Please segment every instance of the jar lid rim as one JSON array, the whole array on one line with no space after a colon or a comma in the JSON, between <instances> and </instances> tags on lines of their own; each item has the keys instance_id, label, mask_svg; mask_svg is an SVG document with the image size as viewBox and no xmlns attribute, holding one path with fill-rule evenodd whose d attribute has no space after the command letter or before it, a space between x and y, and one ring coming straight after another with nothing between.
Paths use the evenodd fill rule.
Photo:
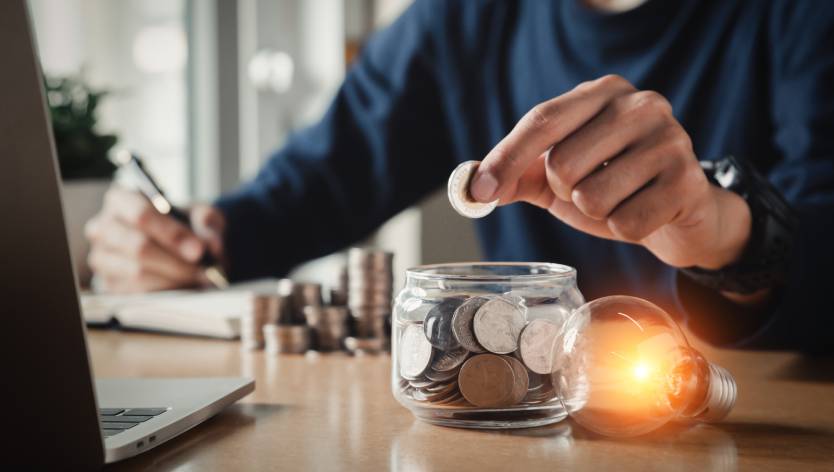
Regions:
<instances>
[{"instance_id":1,"label":"jar lid rim","mask_svg":"<svg viewBox=\"0 0 834 472\"><path fill-rule=\"evenodd\" d=\"M407 268L406 273L407 277L416 279L429 280L490 281L511 279L524 281L547 280L575 277L577 272L575 268L563 264L544 262L459 262L457 263L444 263L423 265ZM544 272L537 273L502 275L475 274L443 273L443 269L458 269L466 267L500 267L535 268Z\"/></svg>"}]
</instances>

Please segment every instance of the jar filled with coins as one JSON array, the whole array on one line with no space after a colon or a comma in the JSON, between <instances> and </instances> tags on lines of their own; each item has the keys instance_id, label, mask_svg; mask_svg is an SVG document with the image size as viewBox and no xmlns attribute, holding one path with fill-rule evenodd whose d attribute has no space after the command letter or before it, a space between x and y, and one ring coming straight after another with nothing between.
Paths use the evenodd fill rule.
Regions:
<instances>
[{"instance_id":1,"label":"jar filled with coins","mask_svg":"<svg viewBox=\"0 0 834 472\"><path fill-rule=\"evenodd\" d=\"M461 263L423 266L408 270L405 286L396 298L392 323L392 387L395 397L419 418L432 423L448 426L497 429L540 426L565 419L566 412L557 395L553 383L552 348L571 312L583 304L584 300L576 285L576 270L568 266L546 263Z\"/></svg>"}]
</instances>

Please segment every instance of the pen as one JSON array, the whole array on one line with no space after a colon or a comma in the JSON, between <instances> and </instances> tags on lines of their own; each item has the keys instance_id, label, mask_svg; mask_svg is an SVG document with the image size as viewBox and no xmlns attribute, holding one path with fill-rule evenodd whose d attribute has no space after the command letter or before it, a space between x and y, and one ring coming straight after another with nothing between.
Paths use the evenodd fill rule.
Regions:
<instances>
[{"instance_id":1,"label":"pen","mask_svg":"<svg viewBox=\"0 0 834 472\"><path fill-rule=\"evenodd\" d=\"M114 154L113 159L118 166L130 170L137 179L137 184L140 191L160 214L167 215L191 228L191 222L188 213L172 204L159 186L144 166L139 156L125 149L119 149ZM216 288L225 288L230 285L218 262L209 250L205 250L199 261L200 266L204 268L204 275Z\"/></svg>"}]
</instances>

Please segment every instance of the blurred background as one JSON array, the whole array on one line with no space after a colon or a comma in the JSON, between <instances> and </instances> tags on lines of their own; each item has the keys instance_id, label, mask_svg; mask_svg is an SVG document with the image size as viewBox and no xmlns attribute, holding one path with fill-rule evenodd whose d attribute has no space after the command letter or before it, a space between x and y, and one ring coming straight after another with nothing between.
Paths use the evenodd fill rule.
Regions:
<instances>
[{"instance_id":1,"label":"blurred background","mask_svg":"<svg viewBox=\"0 0 834 472\"><path fill-rule=\"evenodd\" d=\"M150 169L175 202L209 201L254 175L271 152L280 147L290 133L315 121L322 115L367 36L393 21L411 1L405 0L29 0L46 81L64 183L64 201L74 258L82 280L90 278L85 263L84 222L97 212L107 187L120 179L103 160L114 142L140 153ZM442 188L435 195L395 217L364 243L396 252L394 276L401 277L405 268L422 263L480 259L480 254L470 221L453 214ZM296 268L293 278L334 284L344 255L335 254Z\"/></svg>"}]
</instances>

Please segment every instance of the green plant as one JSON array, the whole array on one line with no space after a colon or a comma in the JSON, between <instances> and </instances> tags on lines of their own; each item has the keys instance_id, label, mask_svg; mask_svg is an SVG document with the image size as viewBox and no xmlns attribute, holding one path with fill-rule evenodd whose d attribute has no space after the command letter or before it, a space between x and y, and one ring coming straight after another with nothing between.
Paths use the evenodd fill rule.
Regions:
<instances>
[{"instance_id":1,"label":"green plant","mask_svg":"<svg viewBox=\"0 0 834 472\"><path fill-rule=\"evenodd\" d=\"M110 179L117 168L108 158L108 152L117 143L117 136L110 134L101 134L96 131L97 117L97 108L102 98L106 96L107 91L93 90L78 77L62 77L58 78L45 78L45 87L61 173L63 180L84 179Z\"/></svg>"}]
</instances>

